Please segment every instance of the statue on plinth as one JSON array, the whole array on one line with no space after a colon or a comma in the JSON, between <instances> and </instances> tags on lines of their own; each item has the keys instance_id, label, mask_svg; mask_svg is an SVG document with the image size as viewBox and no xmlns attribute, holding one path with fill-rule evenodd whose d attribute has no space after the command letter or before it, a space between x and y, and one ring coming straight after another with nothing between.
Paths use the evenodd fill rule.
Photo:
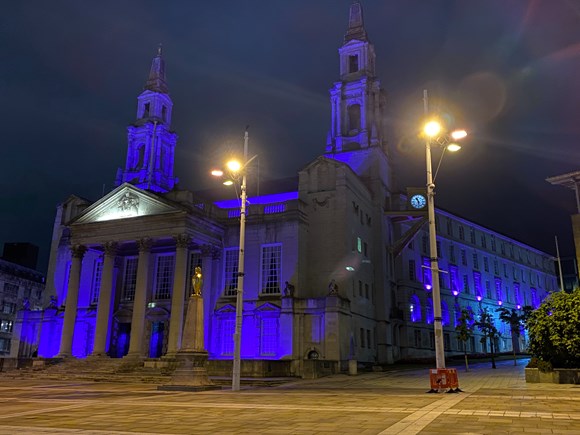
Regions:
<instances>
[{"instance_id":1,"label":"statue on plinth","mask_svg":"<svg viewBox=\"0 0 580 435\"><path fill-rule=\"evenodd\" d=\"M194 273L192 277L192 287L193 291L192 296L201 296L201 293L203 285L203 277L201 267L197 266L198 267L195 267Z\"/></svg>"}]
</instances>

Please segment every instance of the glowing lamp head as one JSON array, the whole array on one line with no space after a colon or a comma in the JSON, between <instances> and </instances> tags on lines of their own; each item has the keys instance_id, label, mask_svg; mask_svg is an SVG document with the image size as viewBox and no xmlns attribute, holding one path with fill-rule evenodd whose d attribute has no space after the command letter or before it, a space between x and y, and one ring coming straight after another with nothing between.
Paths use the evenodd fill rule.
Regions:
<instances>
[{"instance_id":1,"label":"glowing lamp head","mask_svg":"<svg viewBox=\"0 0 580 435\"><path fill-rule=\"evenodd\" d=\"M228 161L226 165L228 169L232 172L238 172L241 168L241 163L235 160L230 160L232 161Z\"/></svg>"},{"instance_id":2,"label":"glowing lamp head","mask_svg":"<svg viewBox=\"0 0 580 435\"><path fill-rule=\"evenodd\" d=\"M350 266L346 266L345 269L350 272L351 272L355 271L354 267Z\"/></svg>"},{"instance_id":3,"label":"glowing lamp head","mask_svg":"<svg viewBox=\"0 0 580 435\"><path fill-rule=\"evenodd\" d=\"M479 303L482 299L483 298L479 295L478 294L476 298Z\"/></svg>"},{"instance_id":4,"label":"glowing lamp head","mask_svg":"<svg viewBox=\"0 0 580 435\"><path fill-rule=\"evenodd\" d=\"M521 309L521 305L519 304L517 304L516 307L518 310Z\"/></svg>"},{"instance_id":5,"label":"glowing lamp head","mask_svg":"<svg viewBox=\"0 0 580 435\"><path fill-rule=\"evenodd\" d=\"M451 133L451 137L455 140L459 140L464 138L467 136L467 132L464 130L456 130Z\"/></svg>"},{"instance_id":6,"label":"glowing lamp head","mask_svg":"<svg viewBox=\"0 0 580 435\"><path fill-rule=\"evenodd\" d=\"M424 132L427 136L431 137L435 137L439 134L441 130L441 126L439 122L435 121L430 121L425 124L424 128Z\"/></svg>"},{"instance_id":7,"label":"glowing lamp head","mask_svg":"<svg viewBox=\"0 0 580 435\"><path fill-rule=\"evenodd\" d=\"M425 289L427 290L431 290L432 288L431 284L425 284Z\"/></svg>"},{"instance_id":8,"label":"glowing lamp head","mask_svg":"<svg viewBox=\"0 0 580 435\"><path fill-rule=\"evenodd\" d=\"M233 185L233 181L231 180L227 180L222 183L224 184L222 185L229 186Z\"/></svg>"},{"instance_id":9,"label":"glowing lamp head","mask_svg":"<svg viewBox=\"0 0 580 435\"><path fill-rule=\"evenodd\" d=\"M459 144L455 143L451 143L447 145L447 150L451 152L456 152L460 150L461 148L461 146Z\"/></svg>"},{"instance_id":10,"label":"glowing lamp head","mask_svg":"<svg viewBox=\"0 0 580 435\"><path fill-rule=\"evenodd\" d=\"M499 307L500 306L504 303L500 300L498 302Z\"/></svg>"},{"instance_id":11,"label":"glowing lamp head","mask_svg":"<svg viewBox=\"0 0 580 435\"><path fill-rule=\"evenodd\" d=\"M459 292L457 290L453 290L453 296L456 296L454 297L458 296Z\"/></svg>"},{"instance_id":12,"label":"glowing lamp head","mask_svg":"<svg viewBox=\"0 0 580 435\"><path fill-rule=\"evenodd\" d=\"M211 173L212 176L219 177L223 176L223 171L218 169L214 169L216 170L212 170Z\"/></svg>"}]
</instances>

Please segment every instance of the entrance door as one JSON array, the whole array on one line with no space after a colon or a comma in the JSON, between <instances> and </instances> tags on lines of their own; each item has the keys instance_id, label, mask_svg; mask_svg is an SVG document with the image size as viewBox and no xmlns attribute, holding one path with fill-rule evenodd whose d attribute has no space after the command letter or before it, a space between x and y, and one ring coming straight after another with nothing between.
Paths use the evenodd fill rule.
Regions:
<instances>
[{"instance_id":1,"label":"entrance door","mask_svg":"<svg viewBox=\"0 0 580 435\"><path fill-rule=\"evenodd\" d=\"M151 335L149 351L149 358L159 358L162 354L164 334L164 322L152 322L151 329Z\"/></svg>"},{"instance_id":2,"label":"entrance door","mask_svg":"<svg viewBox=\"0 0 580 435\"><path fill-rule=\"evenodd\" d=\"M111 356L113 357L120 358L124 356L128 353L130 337L131 327L131 323L119 323L118 326L117 337L115 345L111 348Z\"/></svg>"}]
</instances>

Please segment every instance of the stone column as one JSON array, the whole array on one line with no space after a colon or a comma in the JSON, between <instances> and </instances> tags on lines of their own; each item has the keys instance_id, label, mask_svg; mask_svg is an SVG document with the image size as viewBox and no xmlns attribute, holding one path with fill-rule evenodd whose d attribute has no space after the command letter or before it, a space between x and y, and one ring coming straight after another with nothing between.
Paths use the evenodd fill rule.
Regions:
<instances>
[{"instance_id":1,"label":"stone column","mask_svg":"<svg viewBox=\"0 0 580 435\"><path fill-rule=\"evenodd\" d=\"M69 280L67 292L66 303L61 338L60 349L57 357L68 357L72 356L72 348L74 329L76 320L78 305L78 297L82 264L82 260L86 251L86 247L81 245L75 245L71 247L72 255L72 262L69 276Z\"/></svg>"},{"instance_id":2,"label":"stone column","mask_svg":"<svg viewBox=\"0 0 580 435\"><path fill-rule=\"evenodd\" d=\"M214 306L215 308L216 293L211 291L214 281L214 272L213 263L216 259L219 259L220 250L211 245L203 245L201 248L202 262L202 266L204 278L202 293L204 296L204 337L207 349L215 345L210 338L212 333L211 322Z\"/></svg>"},{"instance_id":3,"label":"stone column","mask_svg":"<svg viewBox=\"0 0 580 435\"><path fill-rule=\"evenodd\" d=\"M106 344L110 326L111 306L113 287L114 265L118 246L116 242L107 242L104 246L104 257L102 275L97 312L94 343L92 356L102 356L106 355Z\"/></svg>"},{"instance_id":4,"label":"stone column","mask_svg":"<svg viewBox=\"0 0 580 435\"><path fill-rule=\"evenodd\" d=\"M150 251L152 244L152 240L148 238L138 240L139 254L136 283L136 289L133 307L133 312L131 325L130 344L127 357L135 357L139 358L144 356L143 347L145 323L145 313L147 301L147 294L149 287Z\"/></svg>"},{"instance_id":5,"label":"stone column","mask_svg":"<svg viewBox=\"0 0 580 435\"><path fill-rule=\"evenodd\" d=\"M188 257L188 249L190 238L187 234L180 234L175 236L176 244L176 252L175 267L171 307L171 312L168 341L167 356L174 356L181 347L185 293L186 284L188 283L187 279Z\"/></svg>"}]
</instances>

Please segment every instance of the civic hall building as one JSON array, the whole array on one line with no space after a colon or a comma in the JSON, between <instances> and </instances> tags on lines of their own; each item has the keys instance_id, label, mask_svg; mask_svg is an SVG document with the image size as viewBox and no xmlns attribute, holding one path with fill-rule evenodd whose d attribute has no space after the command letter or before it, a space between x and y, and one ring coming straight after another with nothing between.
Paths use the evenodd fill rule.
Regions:
<instances>
[{"instance_id":1,"label":"civic hall building","mask_svg":"<svg viewBox=\"0 0 580 435\"><path fill-rule=\"evenodd\" d=\"M309 370L343 371L351 360L370 365L434 356L432 288L425 213L412 209L407 193L396 187L385 125L386 96L375 71L375 52L364 28L361 4L351 4L348 29L339 51L340 63L337 80L330 89L331 122L326 147L321 146L321 155L302 168L291 188L249 199L246 228L242 342L242 375L305 375ZM128 129L126 167L117 174L117 188L94 202L72 195L57 207L45 293L52 296L42 310L21 310L12 339L12 355L22 355L22 349L37 350L38 357L123 358L155 362L160 366L174 358L180 347L193 270L198 265L203 270L204 331L210 371L231 368L238 271L240 200L223 201L177 188L173 168L178 136L171 128L173 106L166 81L164 60L160 50L153 62L144 90L138 97L136 120ZM454 329L462 308L477 312L489 307L502 334L498 351L509 351L512 346L509 329L498 321L496 307L519 309L525 305L538 306L548 293L557 290L552 256L447 211L437 209L437 221L440 276L445 351L448 356L462 352ZM469 352L485 352L477 333L468 345Z\"/></svg>"}]
</instances>

